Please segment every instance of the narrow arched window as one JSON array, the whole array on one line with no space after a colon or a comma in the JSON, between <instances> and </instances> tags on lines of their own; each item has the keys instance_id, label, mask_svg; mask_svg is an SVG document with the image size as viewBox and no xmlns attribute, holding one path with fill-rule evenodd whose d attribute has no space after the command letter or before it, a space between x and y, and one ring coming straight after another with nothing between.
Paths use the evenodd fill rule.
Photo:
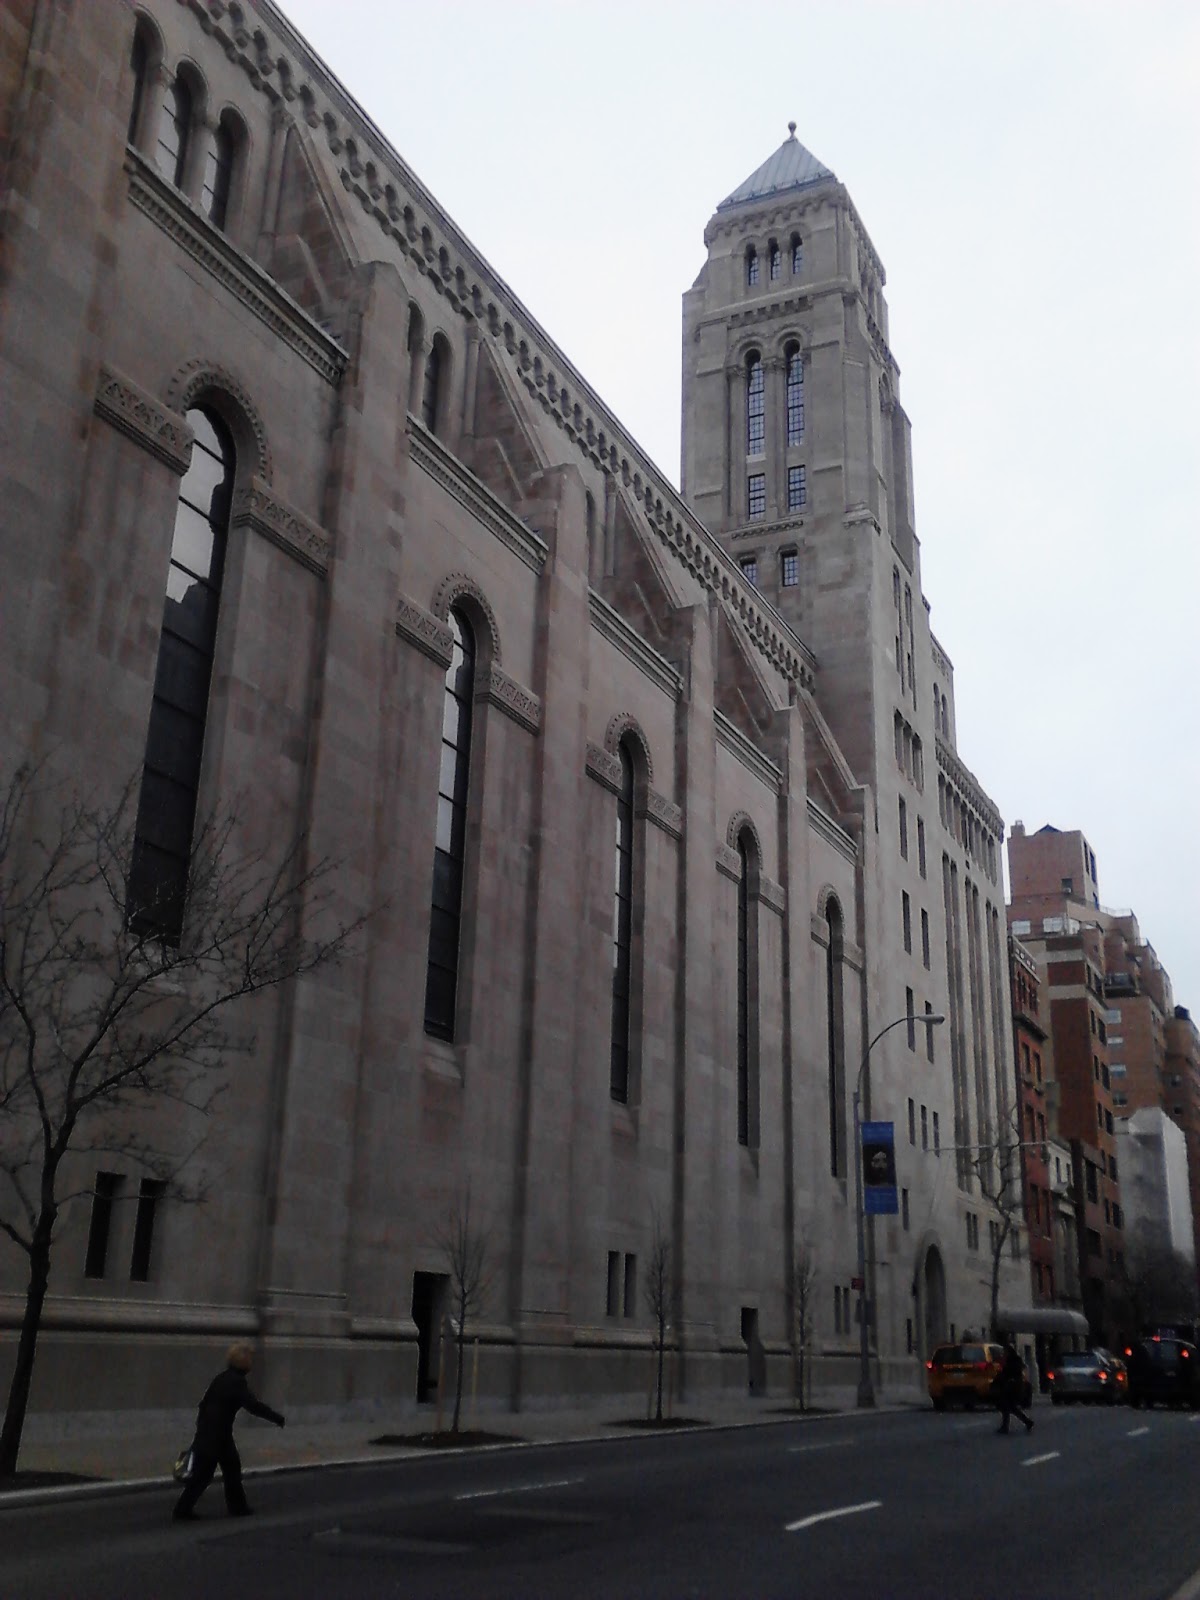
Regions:
<instances>
[{"instance_id":1,"label":"narrow arched window","mask_svg":"<svg viewBox=\"0 0 1200 1600\"><path fill-rule=\"evenodd\" d=\"M180 938L194 828L235 464L232 441L220 420L206 410L187 413L195 435L190 466L182 481L176 515L129 884L130 923L138 932L152 933L173 944Z\"/></svg>"},{"instance_id":2,"label":"narrow arched window","mask_svg":"<svg viewBox=\"0 0 1200 1600\"><path fill-rule=\"evenodd\" d=\"M793 277L801 274L803 270L803 248L801 239L798 234L793 234L791 241L791 260Z\"/></svg>"},{"instance_id":3,"label":"narrow arched window","mask_svg":"<svg viewBox=\"0 0 1200 1600\"><path fill-rule=\"evenodd\" d=\"M749 895L750 859L744 835L737 840L740 869L737 903L737 1126L739 1144L750 1144L750 1081L751 1059L750 1018L750 907Z\"/></svg>"},{"instance_id":4,"label":"narrow arched window","mask_svg":"<svg viewBox=\"0 0 1200 1600\"><path fill-rule=\"evenodd\" d=\"M176 187L182 187L185 172L192 117L192 97L186 85L177 77L167 85L158 124L156 163L158 170L165 179Z\"/></svg>"},{"instance_id":5,"label":"narrow arched window","mask_svg":"<svg viewBox=\"0 0 1200 1600\"><path fill-rule=\"evenodd\" d=\"M150 53L142 26L135 28L131 51L131 67L133 78L133 93L131 101L127 137L129 143L135 142L143 108L150 64Z\"/></svg>"},{"instance_id":6,"label":"narrow arched window","mask_svg":"<svg viewBox=\"0 0 1200 1600\"><path fill-rule=\"evenodd\" d=\"M421 405L421 418L426 428L432 433L436 433L439 412L442 377L442 361L443 343L439 336L434 338L425 363Z\"/></svg>"},{"instance_id":7,"label":"narrow arched window","mask_svg":"<svg viewBox=\"0 0 1200 1600\"><path fill-rule=\"evenodd\" d=\"M769 279L776 282L781 277L782 265L782 255L779 245L775 240L770 240L768 260L769 264Z\"/></svg>"},{"instance_id":8,"label":"narrow arched window","mask_svg":"<svg viewBox=\"0 0 1200 1600\"><path fill-rule=\"evenodd\" d=\"M445 676L441 753L424 1023L426 1033L451 1041L454 1036L458 979L475 660L475 643L470 625L456 607L450 611L449 622L453 638L451 660Z\"/></svg>"},{"instance_id":9,"label":"narrow arched window","mask_svg":"<svg viewBox=\"0 0 1200 1600\"><path fill-rule=\"evenodd\" d=\"M617 802L615 842L615 885L612 946L613 952L611 1024L610 1092L614 1100L625 1102L629 1098L632 949L632 912L634 869L634 765L627 747L623 743L619 750L621 781Z\"/></svg>"},{"instance_id":10,"label":"narrow arched window","mask_svg":"<svg viewBox=\"0 0 1200 1600\"><path fill-rule=\"evenodd\" d=\"M746 371L747 393L747 454L751 456L763 455L765 447L765 380L761 357L755 352L748 357Z\"/></svg>"},{"instance_id":11,"label":"narrow arched window","mask_svg":"<svg viewBox=\"0 0 1200 1600\"><path fill-rule=\"evenodd\" d=\"M799 347L795 344L788 346L785 357L786 363L787 446L801 445L804 437L804 383L803 360Z\"/></svg>"},{"instance_id":12,"label":"narrow arched window","mask_svg":"<svg viewBox=\"0 0 1200 1600\"><path fill-rule=\"evenodd\" d=\"M760 278L760 269L758 253L754 245L747 248L745 259L746 267L746 279L747 285L752 287L758 285Z\"/></svg>"},{"instance_id":13,"label":"narrow arched window","mask_svg":"<svg viewBox=\"0 0 1200 1600\"><path fill-rule=\"evenodd\" d=\"M222 117L206 155L201 198L202 209L217 228L224 229L226 225L236 149L236 138L228 117Z\"/></svg>"},{"instance_id":14,"label":"narrow arched window","mask_svg":"<svg viewBox=\"0 0 1200 1600\"><path fill-rule=\"evenodd\" d=\"M837 1177L845 1174L844 1062L844 1032L842 995L843 925L840 907L832 897L827 904L826 996L827 1006L829 1117L831 1174Z\"/></svg>"}]
</instances>

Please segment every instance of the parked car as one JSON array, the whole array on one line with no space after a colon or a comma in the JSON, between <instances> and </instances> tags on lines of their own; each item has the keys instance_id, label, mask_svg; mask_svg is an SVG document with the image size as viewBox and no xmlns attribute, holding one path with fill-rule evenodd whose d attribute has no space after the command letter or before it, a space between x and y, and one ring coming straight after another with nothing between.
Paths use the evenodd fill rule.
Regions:
<instances>
[{"instance_id":1,"label":"parked car","mask_svg":"<svg viewBox=\"0 0 1200 1600\"><path fill-rule=\"evenodd\" d=\"M1114 1404L1124 1397L1114 1360L1103 1350L1095 1348L1080 1352L1063 1352L1047 1372L1052 1403L1057 1405L1078 1401Z\"/></svg>"},{"instance_id":2,"label":"parked car","mask_svg":"<svg viewBox=\"0 0 1200 1600\"><path fill-rule=\"evenodd\" d=\"M1115 1378L1117 1393L1117 1404L1128 1400L1128 1372L1126 1364L1122 1357L1103 1347L1096 1347L1099 1353L1105 1357L1113 1371Z\"/></svg>"},{"instance_id":3,"label":"parked car","mask_svg":"<svg viewBox=\"0 0 1200 1600\"><path fill-rule=\"evenodd\" d=\"M1126 1349L1129 1403L1134 1406L1159 1402L1169 1405L1200 1407L1200 1349L1187 1341L1176 1338L1156 1336L1138 1341Z\"/></svg>"},{"instance_id":4,"label":"parked car","mask_svg":"<svg viewBox=\"0 0 1200 1600\"><path fill-rule=\"evenodd\" d=\"M928 1391L934 1408L938 1412L957 1404L972 1410L978 1404L994 1404L993 1386L1003 1367L1005 1351L1001 1345L988 1341L940 1345L935 1349L926 1364ZM1033 1398L1027 1371L1023 1376L1021 1405L1028 1406Z\"/></svg>"}]
</instances>

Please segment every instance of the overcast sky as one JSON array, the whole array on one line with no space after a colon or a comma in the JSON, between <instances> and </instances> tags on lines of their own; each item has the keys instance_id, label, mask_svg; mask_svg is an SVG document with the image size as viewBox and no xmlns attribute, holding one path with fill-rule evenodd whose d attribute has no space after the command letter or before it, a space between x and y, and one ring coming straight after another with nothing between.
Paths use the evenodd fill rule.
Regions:
<instances>
[{"instance_id":1,"label":"overcast sky","mask_svg":"<svg viewBox=\"0 0 1200 1600\"><path fill-rule=\"evenodd\" d=\"M799 139L845 183L886 267L891 339L913 435L917 528L934 630L955 664L959 750L1010 823L1084 828L1096 855L1103 904L1131 908L1175 981L1175 999L1200 1014L1200 725L1196 643L1200 374L1200 9L1194 0L837 0L708 4L342 0L283 0L285 11L379 128L673 482L679 481L680 298L704 262L703 230L716 205L781 143L793 118Z\"/></svg>"}]
</instances>

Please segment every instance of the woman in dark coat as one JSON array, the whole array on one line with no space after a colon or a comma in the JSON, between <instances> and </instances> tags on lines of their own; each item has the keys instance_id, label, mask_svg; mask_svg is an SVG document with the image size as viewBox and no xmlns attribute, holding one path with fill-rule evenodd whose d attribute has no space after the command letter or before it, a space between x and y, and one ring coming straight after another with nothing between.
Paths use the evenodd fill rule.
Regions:
<instances>
[{"instance_id":1,"label":"woman in dark coat","mask_svg":"<svg viewBox=\"0 0 1200 1600\"><path fill-rule=\"evenodd\" d=\"M250 1515L242 1484L240 1459L233 1437L234 1419L241 1408L284 1427L285 1417L253 1395L246 1377L253 1364L253 1347L246 1343L236 1343L228 1352L225 1370L210 1383L199 1406L194 1440L192 1470L173 1512L174 1520L189 1520L195 1516L194 1507L220 1465L228 1514L236 1516Z\"/></svg>"}]
</instances>

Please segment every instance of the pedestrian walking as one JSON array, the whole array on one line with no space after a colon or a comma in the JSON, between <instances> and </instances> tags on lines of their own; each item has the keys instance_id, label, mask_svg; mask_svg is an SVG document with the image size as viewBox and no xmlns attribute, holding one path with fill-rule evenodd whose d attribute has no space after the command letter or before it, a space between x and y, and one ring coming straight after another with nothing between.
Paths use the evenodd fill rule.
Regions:
<instances>
[{"instance_id":1,"label":"pedestrian walking","mask_svg":"<svg viewBox=\"0 0 1200 1600\"><path fill-rule=\"evenodd\" d=\"M192 1469L173 1511L174 1520L189 1520L195 1517L195 1505L220 1466L227 1509L232 1516L248 1516L252 1509L247 1503L242 1483L240 1458L234 1441L233 1426L238 1411L243 1409L283 1427L286 1422L284 1416L257 1398L249 1388L247 1376L252 1367L254 1354L251 1344L238 1342L228 1350L225 1368L209 1385L198 1407L196 1430L192 1448Z\"/></svg>"},{"instance_id":2,"label":"pedestrian walking","mask_svg":"<svg viewBox=\"0 0 1200 1600\"><path fill-rule=\"evenodd\" d=\"M1033 1430L1033 1420L1021 1407L1025 1377L1025 1367L1011 1338L1006 1342L1003 1365L998 1378L998 1401L1001 1412L1001 1425L997 1431L1006 1435L1009 1431L1010 1415L1014 1415L1024 1423L1027 1432Z\"/></svg>"}]
</instances>

